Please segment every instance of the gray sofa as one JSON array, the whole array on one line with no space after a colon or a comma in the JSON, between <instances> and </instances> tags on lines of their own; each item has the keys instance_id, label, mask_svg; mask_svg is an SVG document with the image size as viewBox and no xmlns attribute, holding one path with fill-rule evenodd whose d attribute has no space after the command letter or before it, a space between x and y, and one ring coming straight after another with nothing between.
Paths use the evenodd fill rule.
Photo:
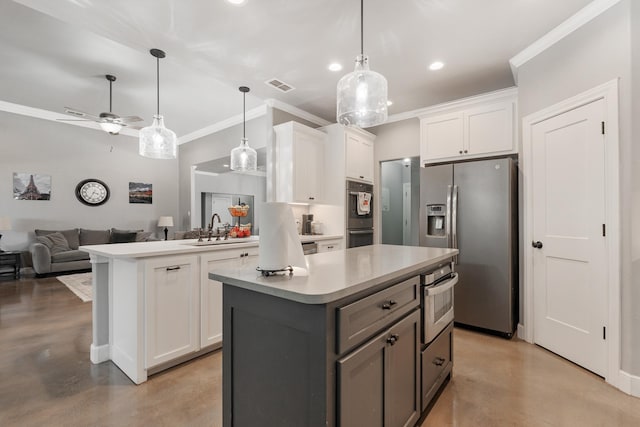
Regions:
<instances>
[{"instance_id":1,"label":"gray sofa","mask_svg":"<svg viewBox=\"0 0 640 427\"><path fill-rule=\"evenodd\" d=\"M75 228L66 230L35 230L36 241L30 245L30 251L32 258L33 268L37 276L74 271L90 270L91 266L88 253L78 250L78 246L114 243L120 243L159 240L149 232L138 230L119 230L113 228L109 230L92 230Z\"/></svg>"}]
</instances>

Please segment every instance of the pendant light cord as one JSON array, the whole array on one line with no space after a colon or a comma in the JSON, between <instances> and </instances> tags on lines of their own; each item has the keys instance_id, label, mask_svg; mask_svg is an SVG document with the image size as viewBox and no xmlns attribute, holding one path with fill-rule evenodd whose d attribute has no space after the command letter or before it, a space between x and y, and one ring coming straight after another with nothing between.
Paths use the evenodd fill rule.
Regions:
<instances>
[{"instance_id":1,"label":"pendant light cord","mask_svg":"<svg viewBox=\"0 0 640 427\"><path fill-rule=\"evenodd\" d=\"M363 44L363 40L364 36L362 35L364 34L363 29L363 10L364 0L361 0L361 56L364 56Z\"/></svg>"},{"instance_id":2,"label":"pendant light cord","mask_svg":"<svg viewBox=\"0 0 640 427\"><path fill-rule=\"evenodd\" d=\"M156 57L157 63L157 114L159 117L159 59L160 58Z\"/></svg>"},{"instance_id":3,"label":"pendant light cord","mask_svg":"<svg viewBox=\"0 0 640 427\"><path fill-rule=\"evenodd\" d=\"M109 105L109 111L111 114L112 110L112 81L110 80L109 82L110 88Z\"/></svg>"},{"instance_id":4,"label":"pendant light cord","mask_svg":"<svg viewBox=\"0 0 640 427\"><path fill-rule=\"evenodd\" d=\"M246 92L243 92L243 139L246 139Z\"/></svg>"}]
</instances>

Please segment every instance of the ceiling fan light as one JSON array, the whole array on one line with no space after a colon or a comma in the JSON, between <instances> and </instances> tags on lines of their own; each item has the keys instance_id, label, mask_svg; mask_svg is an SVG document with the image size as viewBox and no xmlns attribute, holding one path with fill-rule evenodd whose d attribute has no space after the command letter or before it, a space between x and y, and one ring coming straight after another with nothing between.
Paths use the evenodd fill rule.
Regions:
<instances>
[{"instance_id":1,"label":"ceiling fan light","mask_svg":"<svg viewBox=\"0 0 640 427\"><path fill-rule=\"evenodd\" d=\"M357 126L363 128L374 126L384 123L388 118L387 101L387 79L379 73L369 70L368 57L364 55L358 55L354 71L342 77L337 86L337 122L347 126Z\"/></svg>"},{"instance_id":2,"label":"ceiling fan light","mask_svg":"<svg viewBox=\"0 0 640 427\"><path fill-rule=\"evenodd\" d=\"M231 160L230 169L234 171L257 171L257 154L256 150L249 146L247 138L242 138L239 146L231 150Z\"/></svg>"},{"instance_id":3,"label":"ceiling fan light","mask_svg":"<svg viewBox=\"0 0 640 427\"><path fill-rule=\"evenodd\" d=\"M98 123L99 124L102 130L112 135L117 135L122 128L122 125L118 124L119 123L105 122Z\"/></svg>"},{"instance_id":4,"label":"ceiling fan light","mask_svg":"<svg viewBox=\"0 0 640 427\"><path fill-rule=\"evenodd\" d=\"M153 124L140 130L139 135L139 154L142 156L155 159L175 159L177 151L177 138L175 133L165 127L163 116L159 115L154 115Z\"/></svg>"}]
</instances>

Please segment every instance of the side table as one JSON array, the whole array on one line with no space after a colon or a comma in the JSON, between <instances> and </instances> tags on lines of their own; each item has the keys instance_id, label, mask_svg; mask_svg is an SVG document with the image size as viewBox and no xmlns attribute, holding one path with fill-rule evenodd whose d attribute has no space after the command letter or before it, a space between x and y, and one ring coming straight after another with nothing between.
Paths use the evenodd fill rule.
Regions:
<instances>
[{"instance_id":1,"label":"side table","mask_svg":"<svg viewBox=\"0 0 640 427\"><path fill-rule=\"evenodd\" d=\"M21 252L0 252L0 276L11 276L15 279L20 279L21 256Z\"/></svg>"}]
</instances>

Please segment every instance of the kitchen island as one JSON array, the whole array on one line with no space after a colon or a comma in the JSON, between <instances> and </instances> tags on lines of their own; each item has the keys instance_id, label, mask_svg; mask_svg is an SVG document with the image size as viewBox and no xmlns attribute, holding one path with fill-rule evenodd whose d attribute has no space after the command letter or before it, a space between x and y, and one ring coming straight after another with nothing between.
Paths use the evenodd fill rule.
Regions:
<instances>
[{"instance_id":1,"label":"kitchen island","mask_svg":"<svg viewBox=\"0 0 640 427\"><path fill-rule=\"evenodd\" d=\"M449 262L459 251L451 249L380 245L374 245L307 256L308 275L283 275L264 277L257 272L258 260L251 260L244 265L222 264L208 277L223 282L223 332L226 340L223 349L223 423L225 427L262 426L414 426L422 414L420 395L420 273Z\"/></svg>"},{"instance_id":2,"label":"kitchen island","mask_svg":"<svg viewBox=\"0 0 640 427\"><path fill-rule=\"evenodd\" d=\"M259 237L253 236L248 238L198 242L194 240L175 240L83 246L79 248L90 254L92 269L93 304L93 337L90 352L91 362L98 363L111 360L137 385L145 381L149 375L209 351L219 348L222 343L222 291L220 283L209 280L208 273L222 262L242 266L253 258L257 258ZM301 236L301 241L340 241L341 235Z\"/></svg>"}]
</instances>

